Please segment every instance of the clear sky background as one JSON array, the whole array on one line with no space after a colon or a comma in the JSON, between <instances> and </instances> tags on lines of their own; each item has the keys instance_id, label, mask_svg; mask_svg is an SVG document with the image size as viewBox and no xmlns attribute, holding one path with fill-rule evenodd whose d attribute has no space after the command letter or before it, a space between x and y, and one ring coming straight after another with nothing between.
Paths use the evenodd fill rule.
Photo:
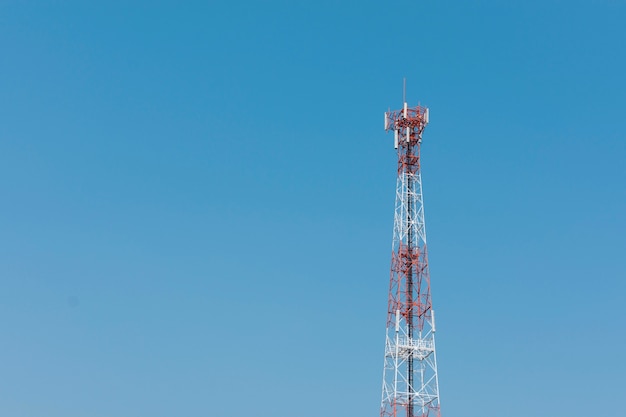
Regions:
<instances>
[{"instance_id":1,"label":"clear sky background","mask_svg":"<svg viewBox=\"0 0 626 417\"><path fill-rule=\"evenodd\" d=\"M443 417L622 416L626 376L626 265L626 142L626 1L296 1L175 2L2 1L0 15L0 415L14 417L251 417L378 416L379 410L396 170L393 138L383 131L383 111L402 106L402 78L407 77L407 100L431 107L431 122L424 135L422 164L437 338Z\"/></svg>"}]
</instances>

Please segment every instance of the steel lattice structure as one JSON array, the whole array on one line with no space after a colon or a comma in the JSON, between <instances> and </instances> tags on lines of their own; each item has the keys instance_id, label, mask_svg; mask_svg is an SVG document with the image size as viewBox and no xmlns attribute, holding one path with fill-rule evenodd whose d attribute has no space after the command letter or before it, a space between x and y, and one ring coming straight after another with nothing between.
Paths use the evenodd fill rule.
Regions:
<instances>
[{"instance_id":1,"label":"steel lattice structure","mask_svg":"<svg viewBox=\"0 0 626 417\"><path fill-rule=\"evenodd\" d=\"M390 280L381 407L381 417L398 417L402 415L409 417L440 417L439 390L435 346L435 316L432 308L420 166L420 148L423 130L428 123L429 113L427 108L420 106L409 108L405 101L403 110L385 112L385 131L394 131L394 144L398 154L398 166Z\"/></svg>"}]
</instances>

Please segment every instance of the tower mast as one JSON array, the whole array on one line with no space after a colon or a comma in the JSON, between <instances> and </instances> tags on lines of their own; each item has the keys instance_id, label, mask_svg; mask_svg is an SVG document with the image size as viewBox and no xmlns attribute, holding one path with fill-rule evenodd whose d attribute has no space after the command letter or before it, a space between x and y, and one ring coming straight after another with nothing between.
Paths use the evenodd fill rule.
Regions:
<instances>
[{"instance_id":1,"label":"tower mast","mask_svg":"<svg viewBox=\"0 0 626 417\"><path fill-rule=\"evenodd\" d=\"M431 300L420 164L420 149L423 131L429 120L429 108L418 106L409 108L405 101L403 109L385 113L385 131L394 131L394 143L398 156L397 181L387 322L381 408L381 417L440 417L439 391L435 347L435 319Z\"/></svg>"}]
</instances>

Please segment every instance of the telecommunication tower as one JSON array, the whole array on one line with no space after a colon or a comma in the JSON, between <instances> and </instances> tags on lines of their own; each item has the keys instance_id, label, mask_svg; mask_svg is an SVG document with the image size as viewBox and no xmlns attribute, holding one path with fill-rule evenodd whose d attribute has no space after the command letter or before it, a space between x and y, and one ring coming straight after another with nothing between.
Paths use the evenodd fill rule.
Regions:
<instances>
[{"instance_id":1,"label":"telecommunication tower","mask_svg":"<svg viewBox=\"0 0 626 417\"><path fill-rule=\"evenodd\" d=\"M390 282L388 304L381 409L381 417L440 417L440 406L435 344L435 316L432 308L420 166L420 149L423 131L429 120L429 109L421 106L409 107L405 101L403 109L385 113L385 131L394 131L394 145L397 150L398 162Z\"/></svg>"}]
</instances>

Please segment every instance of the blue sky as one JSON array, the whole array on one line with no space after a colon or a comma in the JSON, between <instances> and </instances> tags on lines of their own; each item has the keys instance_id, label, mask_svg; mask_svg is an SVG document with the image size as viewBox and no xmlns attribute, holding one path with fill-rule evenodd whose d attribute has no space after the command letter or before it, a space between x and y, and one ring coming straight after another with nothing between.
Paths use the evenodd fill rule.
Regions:
<instances>
[{"instance_id":1,"label":"blue sky","mask_svg":"<svg viewBox=\"0 0 626 417\"><path fill-rule=\"evenodd\" d=\"M422 163L434 306L436 310L442 416L622 416L625 367L626 184L625 151L626 1L331 2L319 1L159 2L1 2L0 18L0 414L13 417L250 416L262 417L377 416L379 409L395 183L394 139L383 132L383 111L402 106L402 79L406 76L408 101L430 106L431 123L425 132Z\"/></svg>"}]
</instances>

